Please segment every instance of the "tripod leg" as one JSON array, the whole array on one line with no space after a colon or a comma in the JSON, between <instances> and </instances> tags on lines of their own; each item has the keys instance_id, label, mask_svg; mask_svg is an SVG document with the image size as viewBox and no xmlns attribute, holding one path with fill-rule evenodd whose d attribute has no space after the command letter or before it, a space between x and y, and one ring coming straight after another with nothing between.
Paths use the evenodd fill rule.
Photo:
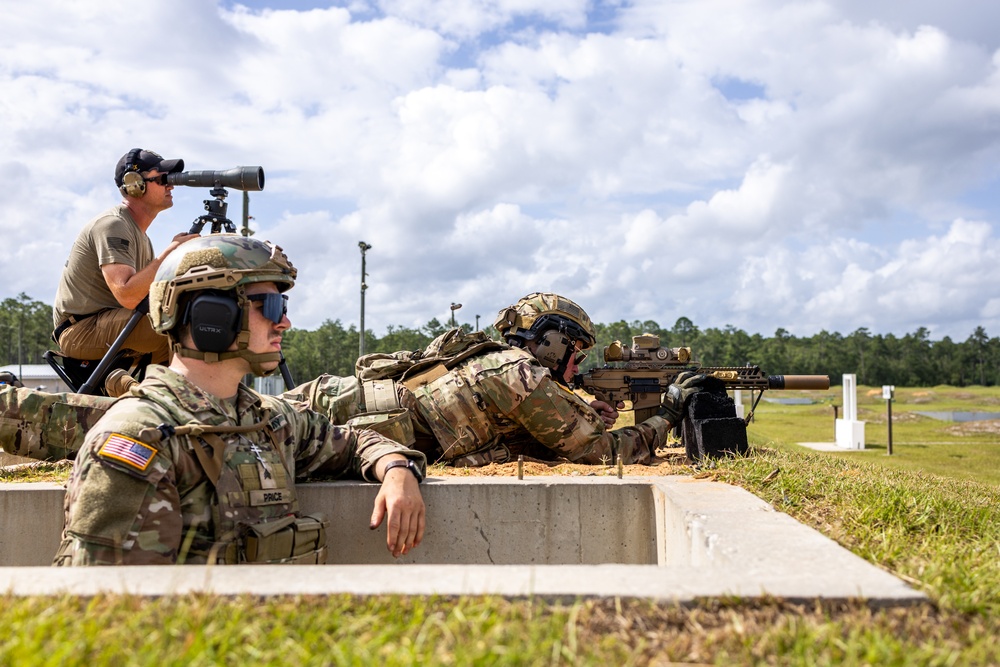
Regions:
<instances>
[{"instance_id":1,"label":"tripod leg","mask_svg":"<svg viewBox=\"0 0 1000 667\"><path fill-rule=\"evenodd\" d=\"M93 394L98 384L126 340L137 325L141 318L147 314L149 309L148 302L147 296L137 307L121 332L116 338L84 384L80 387L78 394Z\"/></svg>"}]
</instances>

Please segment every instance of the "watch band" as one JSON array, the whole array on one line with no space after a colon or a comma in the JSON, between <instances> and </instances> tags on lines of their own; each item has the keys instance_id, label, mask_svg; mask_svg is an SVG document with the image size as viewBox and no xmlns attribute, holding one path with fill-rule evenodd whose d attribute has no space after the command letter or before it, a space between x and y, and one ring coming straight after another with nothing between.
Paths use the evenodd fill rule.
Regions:
<instances>
[{"instance_id":1,"label":"watch band","mask_svg":"<svg viewBox=\"0 0 1000 667\"><path fill-rule=\"evenodd\" d=\"M404 460L394 460L387 463L383 471L383 478L391 469L399 467L405 467L414 475L418 483L422 482L424 478L419 468L415 462L409 459Z\"/></svg>"}]
</instances>

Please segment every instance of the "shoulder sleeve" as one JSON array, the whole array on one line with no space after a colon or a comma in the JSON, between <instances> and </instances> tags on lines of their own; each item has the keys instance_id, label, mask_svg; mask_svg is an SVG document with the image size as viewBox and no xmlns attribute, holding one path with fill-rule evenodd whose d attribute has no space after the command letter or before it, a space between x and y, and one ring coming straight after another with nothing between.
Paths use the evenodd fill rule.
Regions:
<instances>
[{"instance_id":1,"label":"shoulder sleeve","mask_svg":"<svg viewBox=\"0 0 1000 667\"><path fill-rule=\"evenodd\" d=\"M135 234L137 228L130 222L114 215L108 215L96 221L92 229L92 240L98 260L100 266L111 264L123 264L136 268L139 254L141 250Z\"/></svg>"},{"instance_id":2,"label":"shoulder sleeve","mask_svg":"<svg viewBox=\"0 0 1000 667\"><path fill-rule=\"evenodd\" d=\"M335 424L344 424L349 419L357 414L360 400L360 386L356 377L340 377L329 375L322 375L315 379L298 386L282 395L283 398L296 403L305 403L309 408L326 416Z\"/></svg>"},{"instance_id":3,"label":"shoulder sleeve","mask_svg":"<svg viewBox=\"0 0 1000 667\"><path fill-rule=\"evenodd\" d=\"M70 559L73 564L151 564L175 562L180 544L182 522L179 498L169 448L140 441L129 422L116 420L114 414L105 423L100 422L88 435L77 460L67 493L66 541L71 541Z\"/></svg>"},{"instance_id":4,"label":"shoulder sleeve","mask_svg":"<svg viewBox=\"0 0 1000 667\"><path fill-rule=\"evenodd\" d=\"M311 410L305 402L292 403L277 397L263 397L264 404L272 410L272 424L276 427L275 434L286 454L286 460L294 462L294 475L296 479L324 476L358 478L375 481L374 470L375 462L384 455L391 453L399 453L417 462L425 472L426 458L421 452L407 448L372 431L333 424L325 415Z\"/></svg>"}]
</instances>

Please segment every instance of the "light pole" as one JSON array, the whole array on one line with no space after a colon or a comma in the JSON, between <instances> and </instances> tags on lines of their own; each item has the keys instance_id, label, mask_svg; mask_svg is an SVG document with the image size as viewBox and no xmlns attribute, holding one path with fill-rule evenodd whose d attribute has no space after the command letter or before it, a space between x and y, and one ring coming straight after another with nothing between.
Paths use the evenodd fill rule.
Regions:
<instances>
[{"instance_id":1,"label":"light pole","mask_svg":"<svg viewBox=\"0 0 1000 667\"><path fill-rule=\"evenodd\" d=\"M461 308L462 304L453 302L450 307L451 311L451 324L452 328L456 328L455 311Z\"/></svg>"},{"instance_id":2,"label":"light pole","mask_svg":"<svg viewBox=\"0 0 1000 667\"><path fill-rule=\"evenodd\" d=\"M481 315L477 314L475 316L476 325L475 330L478 331L479 331L479 322L480 316Z\"/></svg>"},{"instance_id":3,"label":"light pole","mask_svg":"<svg viewBox=\"0 0 1000 667\"><path fill-rule=\"evenodd\" d=\"M359 244L361 255L361 274L360 297L360 325L359 348L359 357L365 355L365 322L364 318L365 306L365 292L367 288L366 281L366 251L373 247L361 240Z\"/></svg>"},{"instance_id":4,"label":"light pole","mask_svg":"<svg viewBox=\"0 0 1000 667\"><path fill-rule=\"evenodd\" d=\"M255 233L250 228L249 223L254 217L249 215L249 196L248 191L243 190L243 195L242 226L241 232L242 236L247 237L251 236Z\"/></svg>"}]
</instances>

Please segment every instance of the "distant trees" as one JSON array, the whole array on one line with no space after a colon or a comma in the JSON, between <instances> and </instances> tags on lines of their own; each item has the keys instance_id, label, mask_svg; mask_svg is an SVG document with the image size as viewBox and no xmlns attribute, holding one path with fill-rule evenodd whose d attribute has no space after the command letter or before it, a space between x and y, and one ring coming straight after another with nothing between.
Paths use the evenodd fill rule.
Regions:
<instances>
[{"instance_id":1,"label":"distant trees","mask_svg":"<svg viewBox=\"0 0 1000 667\"><path fill-rule=\"evenodd\" d=\"M658 336L663 347L691 347L694 359L706 365L731 366L753 363L772 374L826 374L838 385L844 373L854 373L862 385L932 386L939 384L958 386L1000 384L1000 339L989 336L983 327L977 327L965 341L957 342L948 337L933 342L924 326L904 336L874 334L862 327L846 336L825 330L808 337L797 337L780 327L771 337L747 333L732 326L701 329L686 317L680 317L668 330L652 320L595 324L598 342L584 365L584 370L603 364L603 348L617 339L630 346L634 336L649 332ZM284 335L284 352L294 379L301 381L323 374L352 375L359 347L359 332L355 326L327 320L314 330L292 329ZM52 307L23 294L0 301L0 365L23 363L44 363L42 353L55 346L50 337L52 326ZM434 318L418 329L390 325L382 337L366 330L366 352L387 352L422 349L435 337L447 330L447 325ZM497 331L487 326L486 332L496 339Z\"/></svg>"},{"instance_id":2,"label":"distant trees","mask_svg":"<svg viewBox=\"0 0 1000 667\"><path fill-rule=\"evenodd\" d=\"M26 364L44 363L42 356L44 352L54 346L50 336L53 329L51 305L31 299L28 295L21 293L15 298L8 298L0 302L0 364L4 365L21 363Z\"/></svg>"},{"instance_id":3,"label":"distant trees","mask_svg":"<svg viewBox=\"0 0 1000 667\"><path fill-rule=\"evenodd\" d=\"M860 328L847 336L823 330L813 336L798 338L779 327L771 338L748 333L733 327L700 329L687 318L681 316L669 330L651 321L629 323L623 320L609 324L597 324L598 346L585 363L585 369L602 364L602 349L616 339L630 345L633 336L648 332L659 336L663 347L691 347L693 358L705 365L730 366L752 363L773 374L828 374L834 384L840 384L843 374L854 373L862 385L931 386L941 384L960 386L975 384L990 386L1000 384L1000 338L990 338L981 326L964 342L958 344L948 337L936 342L930 340L928 330L924 327L903 336L873 334L866 328Z\"/></svg>"}]
</instances>

